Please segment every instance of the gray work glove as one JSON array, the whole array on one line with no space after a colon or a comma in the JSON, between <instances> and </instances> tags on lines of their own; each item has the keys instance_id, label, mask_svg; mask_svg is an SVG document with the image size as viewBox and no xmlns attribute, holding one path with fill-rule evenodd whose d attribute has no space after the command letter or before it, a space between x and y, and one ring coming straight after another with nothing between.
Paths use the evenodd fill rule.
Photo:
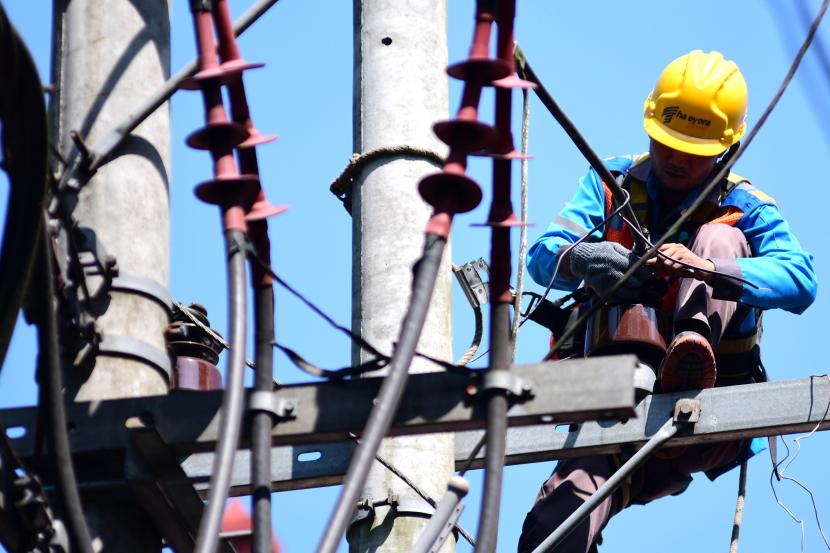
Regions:
<instances>
[{"instance_id":1,"label":"gray work glove","mask_svg":"<svg viewBox=\"0 0 830 553\"><path fill-rule=\"evenodd\" d=\"M603 297L639 258L632 251L615 242L604 241L592 243L584 242L572 248L569 254L570 269L573 274L584 279L586 285ZM615 293L612 299L619 300L637 300L640 295L642 285L652 275L644 265L634 273Z\"/></svg>"}]
</instances>

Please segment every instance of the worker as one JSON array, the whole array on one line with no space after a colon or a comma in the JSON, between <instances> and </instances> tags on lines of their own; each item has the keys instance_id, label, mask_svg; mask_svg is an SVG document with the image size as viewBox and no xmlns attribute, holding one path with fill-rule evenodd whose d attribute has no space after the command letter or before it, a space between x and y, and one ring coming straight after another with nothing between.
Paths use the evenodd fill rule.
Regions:
<instances>
[{"instance_id":1,"label":"worker","mask_svg":"<svg viewBox=\"0 0 830 553\"><path fill-rule=\"evenodd\" d=\"M637 303L643 290L651 288L655 278L662 277L669 287L661 308L673 312L673 335L657 371L657 390L672 392L764 380L759 348L761 311L778 307L799 315L814 301L817 285L811 255L802 249L772 198L733 173L720 182L684 225L617 292L611 301ZM747 87L738 66L718 53L695 51L677 58L666 67L644 104L644 128L651 140L648 154L610 158L604 161L628 194L635 215L653 242L660 238L697 198L737 147L746 129ZM572 291L583 283L598 296L606 294L637 259L631 228L616 211L611 191L592 169L579 182L577 193L528 252L527 269L538 284ZM652 457L553 551L572 553L594 552L602 529L613 515L632 504L641 504L686 490L694 472L703 471L712 478L740 464L755 452L746 441L669 448L669 453ZM563 460L542 487L524 523L518 549L531 552L624 463L625 455L608 455ZM601 228L580 242L596 224Z\"/></svg>"}]
</instances>

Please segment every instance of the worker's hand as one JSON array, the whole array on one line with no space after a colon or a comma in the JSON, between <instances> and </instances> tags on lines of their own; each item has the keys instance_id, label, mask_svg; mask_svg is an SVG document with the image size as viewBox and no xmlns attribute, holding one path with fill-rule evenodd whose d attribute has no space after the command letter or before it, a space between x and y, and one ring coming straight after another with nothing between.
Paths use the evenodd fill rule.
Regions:
<instances>
[{"instance_id":1,"label":"worker's hand","mask_svg":"<svg viewBox=\"0 0 830 553\"><path fill-rule=\"evenodd\" d=\"M580 243L569 252L569 264L571 272L576 276L583 278L586 284L598 294L602 296L606 295L629 268L638 258L635 254L618 243L606 241L593 243ZM626 301L636 300L639 296L643 282L650 277L650 271L645 267L641 267L614 293L614 299Z\"/></svg>"},{"instance_id":2,"label":"worker's hand","mask_svg":"<svg viewBox=\"0 0 830 553\"><path fill-rule=\"evenodd\" d=\"M696 270L678 262L683 262L696 268L700 268L710 271L715 271L714 263L695 254L684 245L677 243L665 243L659 249L660 253L647 261L646 265L653 267L660 273L686 278L693 278L703 281L710 281L714 279L714 273Z\"/></svg>"}]
</instances>

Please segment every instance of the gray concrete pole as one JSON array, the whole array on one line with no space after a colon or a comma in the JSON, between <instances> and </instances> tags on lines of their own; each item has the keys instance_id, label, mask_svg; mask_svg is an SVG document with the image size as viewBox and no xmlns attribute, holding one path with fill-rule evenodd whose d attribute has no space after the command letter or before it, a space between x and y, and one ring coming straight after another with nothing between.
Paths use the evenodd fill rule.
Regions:
<instances>
[{"instance_id":1,"label":"gray concrete pole","mask_svg":"<svg viewBox=\"0 0 830 553\"><path fill-rule=\"evenodd\" d=\"M448 118L447 55L447 8L445 0L412 0L404 3L384 0L355 0L354 150L363 154L382 147L405 145L445 153L445 146L431 133L432 122ZM417 194L417 184L424 175L441 170L432 163L411 157L389 157L367 166L353 191L353 329L383 352L390 354L410 297L413 265L423 251L425 226L432 209ZM387 439L378 452L437 500L442 497L453 469L453 442L450 434ZM387 507L378 508L374 518L353 523L348 534L351 551L401 552L411 550L427 521L423 518L409 515L393 517ZM418 350L448 361L452 357L449 246L447 248ZM386 498L390 490L403 498L420 501L414 491L385 468L375 462L363 495L371 501ZM434 369L417 358L410 372L421 372ZM353 362L363 362L369 357L355 352ZM441 551L454 551L454 543L448 542Z\"/></svg>"},{"instance_id":2,"label":"gray concrete pole","mask_svg":"<svg viewBox=\"0 0 830 553\"><path fill-rule=\"evenodd\" d=\"M159 89L169 75L170 41L169 8L166 0L57 0L54 5L54 48L53 71L55 90L52 109L53 142L66 160L77 153L69 134L75 130L91 145L125 118L135 107ZM120 276L150 279L166 288L168 284L169 246L168 180L169 154L169 109L161 108L140 125L116 152L114 160L103 166L83 188L73 214L81 227L92 229L97 240L116 261ZM83 500L92 538L106 551L137 552L160 551L160 538L145 515L129 501L129 494L109 494L105 496L83 495ZM144 362L101 354L88 375L67 374L67 392L79 401L167 393L167 379L159 370ZM112 291L104 313L97 320L97 327L107 336L125 337L166 355L163 331L168 322L168 312L157 303L133 292Z\"/></svg>"}]
</instances>

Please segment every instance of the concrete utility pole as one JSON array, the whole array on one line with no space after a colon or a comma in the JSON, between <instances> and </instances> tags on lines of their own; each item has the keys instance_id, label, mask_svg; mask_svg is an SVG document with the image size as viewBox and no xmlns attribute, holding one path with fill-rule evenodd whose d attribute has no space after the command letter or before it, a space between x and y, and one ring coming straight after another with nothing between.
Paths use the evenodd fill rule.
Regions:
<instances>
[{"instance_id":1,"label":"concrete utility pole","mask_svg":"<svg viewBox=\"0 0 830 553\"><path fill-rule=\"evenodd\" d=\"M154 363L125 358L129 349L157 362L167 357L163 331L168 323L168 312L161 304L129 288L168 288L169 229L168 198L169 140L169 109L159 109L138 127L115 154L115 159L102 167L82 189L74 213L80 227L93 230L96 242L115 258L121 286L109 292L109 301L96 323L106 345L89 375L67 374L68 393L74 393L75 401L166 394L168 377ZM66 160L72 160L78 152L69 135L75 130L90 145L123 120L137 104L157 90L169 75L170 41L169 8L166 0L55 0L54 9L53 80L55 88L52 109L53 142ZM141 510L131 503L130 493L110 494L83 494L82 499L93 540L106 551L137 552L159 551L162 539Z\"/></svg>"},{"instance_id":2,"label":"concrete utility pole","mask_svg":"<svg viewBox=\"0 0 830 553\"><path fill-rule=\"evenodd\" d=\"M403 3L380 0L355 0L354 151L361 153L392 146L409 146L443 153L446 149L430 130L433 122L448 118L447 55L447 8L445 0L413 0ZM353 329L382 352L391 353L409 300L413 266L423 251L425 226L432 209L418 196L417 184L423 176L441 169L432 163L416 157L400 156L384 158L367 166L353 190ZM387 439L378 452L436 500L442 497L454 464L453 440L451 434ZM404 512L395 517L388 507L379 507L372 516L353 523L348 533L351 552L398 552L411 550L427 520ZM452 359L449 248L448 246L418 350L445 360ZM408 510L404 504L428 507L415 492L383 466L375 462L362 497L372 502L388 498L390 490L401 498L403 512ZM422 372L434 369L420 359L416 359L410 372ZM368 360L368 354L355 352L354 363ZM454 549L451 539L442 551Z\"/></svg>"}]
</instances>

